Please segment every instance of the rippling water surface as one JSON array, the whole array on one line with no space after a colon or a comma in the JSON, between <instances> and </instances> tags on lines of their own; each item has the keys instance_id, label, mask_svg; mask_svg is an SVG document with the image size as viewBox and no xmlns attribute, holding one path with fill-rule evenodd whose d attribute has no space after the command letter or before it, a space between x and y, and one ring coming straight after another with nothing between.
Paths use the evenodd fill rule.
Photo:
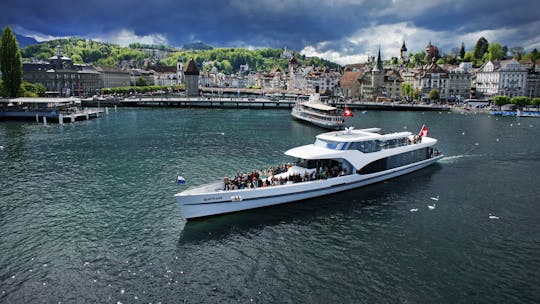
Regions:
<instances>
[{"instance_id":1,"label":"rippling water surface","mask_svg":"<svg viewBox=\"0 0 540 304\"><path fill-rule=\"evenodd\" d=\"M0 122L0 302L6 303L179 303L232 303L538 303L540 296L540 184L540 119L446 113L380 112L357 113L353 123L357 128L378 126L387 131L417 131L425 123L447 157L436 165L396 179L338 194L287 205L216 217L186 225L172 195L181 190L174 178L181 173L190 186L213 181L236 172L262 168L288 160L282 153L289 148L313 142L320 129L291 120L287 110L186 109L119 109L119 113L70 125ZM435 203L430 197L438 197L434 211L426 206ZM498 220L488 218L491 212Z\"/></svg>"}]
</instances>

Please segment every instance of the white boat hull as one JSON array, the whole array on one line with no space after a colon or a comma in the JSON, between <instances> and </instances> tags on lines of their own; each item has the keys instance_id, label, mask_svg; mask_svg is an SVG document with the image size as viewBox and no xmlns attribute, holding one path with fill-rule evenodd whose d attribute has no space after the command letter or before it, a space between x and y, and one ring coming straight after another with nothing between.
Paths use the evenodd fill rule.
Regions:
<instances>
[{"instance_id":1,"label":"white boat hull","mask_svg":"<svg viewBox=\"0 0 540 304\"><path fill-rule=\"evenodd\" d=\"M226 191L222 191L207 193L190 193L189 190L175 195L183 215L187 219L191 219L257 208L292 202L335 193L360 187L392 178L421 169L435 162L444 156L440 155L423 161L400 167L376 173L363 175L357 174L346 175L334 178L276 186L262 188Z\"/></svg>"},{"instance_id":2,"label":"white boat hull","mask_svg":"<svg viewBox=\"0 0 540 304\"><path fill-rule=\"evenodd\" d=\"M291 114L293 118L307 122L328 130L339 130L344 128L344 124L343 122L323 121L325 120L315 119L304 116L298 114L293 111Z\"/></svg>"}]
</instances>

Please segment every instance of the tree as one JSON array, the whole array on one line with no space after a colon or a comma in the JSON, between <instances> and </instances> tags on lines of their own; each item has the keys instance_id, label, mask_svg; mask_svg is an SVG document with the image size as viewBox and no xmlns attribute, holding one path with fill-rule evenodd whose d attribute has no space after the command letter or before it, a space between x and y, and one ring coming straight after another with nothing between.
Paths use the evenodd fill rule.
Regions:
<instances>
[{"instance_id":1,"label":"tree","mask_svg":"<svg viewBox=\"0 0 540 304\"><path fill-rule=\"evenodd\" d=\"M502 60L505 56L505 53L502 46L498 43L493 43L489 45L487 55L489 56L486 58L490 61Z\"/></svg>"},{"instance_id":2,"label":"tree","mask_svg":"<svg viewBox=\"0 0 540 304\"><path fill-rule=\"evenodd\" d=\"M493 100L495 104L495 105L499 106L499 110L503 105L509 104L510 102L510 98L507 96L503 96L499 95L494 97Z\"/></svg>"},{"instance_id":3,"label":"tree","mask_svg":"<svg viewBox=\"0 0 540 304\"><path fill-rule=\"evenodd\" d=\"M482 59L484 55L488 50L489 44L487 40L483 37L481 37L477 42L473 50L474 58L478 59Z\"/></svg>"},{"instance_id":4,"label":"tree","mask_svg":"<svg viewBox=\"0 0 540 304\"><path fill-rule=\"evenodd\" d=\"M538 97L536 97L531 100L531 105L536 107L537 109L538 110L540 106L540 98Z\"/></svg>"},{"instance_id":5,"label":"tree","mask_svg":"<svg viewBox=\"0 0 540 304\"><path fill-rule=\"evenodd\" d=\"M530 99L528 97L524 96L518 96L511 98L511 103L516 105L519 107L523 107L529 104Z\"/></svg>"},{"instance_id":6,"label":"tree","mask_svg":"<svg viewBox=\"0 0 540 304\"><path fill-rule=\"evenodd\" d=\"M463 58L463 61L466 62L473 62L474 60L474 54L471 52L466 52Z\"/></svg>"},{"instance_id":7,"label":"tree","mask_svg":"<svg viewBox=\"0 0 540 304\"><path fill-rule=\"evenodd\" d=\"M421 65L425 63L426 53L425 51L421 51L418 53L414 54L412 58L412 63L413 61L414 65Z\"/></svg>"},{"instance_id":8,"label":"tree","mask_svg":"<svg viewBox=\"0 0 540 304\"><path fill-rule=\"evenodd\" d=\"M140 77L138 78L137 78L136 82L136 86L147 86L147 81L144 77Z\"/></svg>"},{"instance_id":9,"label":"tree","mask_svg":"<svg viewBox=\"0 0 540 304\"><path fill-rule=\"evenodd\" d=\"M415 98L416 100L416 92L414 88L411 84L407 83L403 83L402 85L401 94L403 98L404 96L407 101L413 101Z\"/></svg>"},{"instance_id":10,"label":"tree","mask_svg":"<svg viewBox=\"0 0 540 304\"><path fill-rule=\"evenodd\" d=\"M429 94L429 99L432 100L438 100L440 99L440 95L438 90L434 89L432 89Z\"/></svg>"},{"instance_id":11,"label":"tree","mask_svg":"<svg viewBox=\"0 0 540 304\"><path fill-rule=\"evenodd\" d=\"M2 73L2 77L4 90L7 97L17 97L20 90L22 79L22 61L19 47L15 36L11 29L7 26L3 29L0 41L0 66Z\"/></svg>"},{"instance_id":12,"label":"tree","mask_svg":"<svg viewBox=\"0 0 540 304\"><path fill-rule=\"evenodd\" d=\"M465 55L465 46L463 42L462 41L461 47L459 51L459 57L462 59L464 59Z\"/></svg>"}]
</instances>

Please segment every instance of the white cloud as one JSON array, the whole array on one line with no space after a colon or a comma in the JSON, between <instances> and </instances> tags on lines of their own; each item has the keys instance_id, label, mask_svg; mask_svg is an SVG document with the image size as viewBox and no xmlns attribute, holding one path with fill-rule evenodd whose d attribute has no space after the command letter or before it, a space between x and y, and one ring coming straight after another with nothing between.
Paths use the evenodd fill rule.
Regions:
<instances>
[{"instance_id":1,"label":"white cloud","mask_svg":"<svg viewBox=\"0 0 540 304\"><path fill-rule=\"evenodd\" d=\"M127 46L132 43L153 44L168 45L168 40L164 34L155 33L144 35L138 35L132 30L122 29L120 30L103 34L94 35L90 34L85 37L80 37L82 38L118 44L122 46ZM53 36L30 30L20 26L16 25L12 27L15 32L23 36L34 38L35 40L39 42L72 37L73 36Z\"/></svg>"},{"instance_id":2,"label":"white cloud","mask_svg":"<svg viewBox=\"0 0 540 304\"><path fill-rule=\"evenodd\" d=\"M516 35L516 30L504 28L465 33L445 31L436 31L415 26L407 22L398 22L400 23L376 25L359 30L348 37L340 41L327 41L312 45L305 46L301 53L307 56L317 56L342 64L365 62L369 55L376 55L380 46L383 60L387 60L393 57L399 57L399 51L403 41L405 41L409 52L415 53L425 49L425 47L429 41L438 46L441 51L448 52L453 48L460 47L462 41L465 43L467 50L472 50L478 39L483 36L490 42L503 41L511 40L512 35ZM532 40L529 45L538 45L538 40ZM348 47L341 47L344 45Z\"/></svg>"},{"instance_id":3,"label":"white cloud","mask_svg":"<svg viewBox=\"0 0 540 304\"><path fill-rule=\"evenodd\" d=\"M326 51L322 51L317 49L319 45L317 46L307 46L302 49L300 53L309 57L318 57L326 59L337 63L343 65L351 63L363 62L367 61L368 54L349 55L345 55L337 51L332 50Z\"/></svg>"},{"instance_id":4,"label":"white cloud","mask_svg":"<svg viewBox=\"0 0 540 304\"><path fill-rule=\"evenodd\" d=\"M122 29L121 30L91 37L87 37L99 41L103 41L118 44L122 46L127 46L132 43L153 44L168 45L168 40L164 34L156 33L149 34L145 35L136 35L133 30Z\"/></svg>"}]
</instances>

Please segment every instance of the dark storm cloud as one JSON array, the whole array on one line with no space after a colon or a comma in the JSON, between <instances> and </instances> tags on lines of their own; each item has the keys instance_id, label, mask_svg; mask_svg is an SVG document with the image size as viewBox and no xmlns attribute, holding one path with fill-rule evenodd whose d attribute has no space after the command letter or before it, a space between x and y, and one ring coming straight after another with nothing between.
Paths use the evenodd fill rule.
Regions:
<instances>
[{"instance_id":1,"label":"dark storm cloud","mask_svg":"<svg viewBox=\"0 0 540 304\"><path fill-rule=\"evenodd\" d=\"M376 25L393 24L404 22L431 31L467 33L504 28L515 28L518 33L529 33L531 24L539 19L540 1L530 0L509 1L493 0L466 1L462 0L441 0L435 1L413 0L409 1L397 0L370 1L356 0L313 1L305 0L292 1L278 0L183 1L165 0L141 1L80 1L5 0L0 3L0 26L10 25L32 32L53 36L103 37L121 30L128 30L139 36L158 34L164 35L172 46L180 46L184 43L199 40L218 46L230 46L281 47L285 46L299 50L306 46L325 41L343 44L334 48L345 51L355 49L346 39L360 30ZM527 39L522 35L516 35L515 39ZM324 44L324 48L331 48L330 44Z\"/></svg>"}]
</instances>

